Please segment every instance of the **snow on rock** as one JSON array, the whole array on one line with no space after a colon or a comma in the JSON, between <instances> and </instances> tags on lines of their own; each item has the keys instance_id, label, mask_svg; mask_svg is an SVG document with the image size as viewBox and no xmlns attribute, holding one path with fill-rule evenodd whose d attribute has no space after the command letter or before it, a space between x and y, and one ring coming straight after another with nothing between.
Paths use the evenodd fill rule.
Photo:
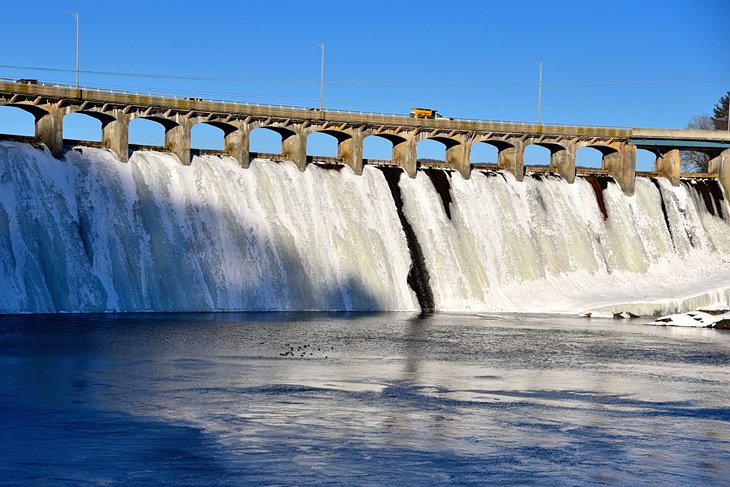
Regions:
<instances>
[{"instance_id":1,"label":"snow on rock","mask_svg":"<svg viewBox=\"0 0 730 487\"><path fill-rule=\"evenodd\" d=\"M730 329L730 312L726 312L718 314L713 314L702 311L693 311L685 313L668 315L659 318L648 324L660 326L700 327L709 328Z\"/></svg>"}]
</instances>

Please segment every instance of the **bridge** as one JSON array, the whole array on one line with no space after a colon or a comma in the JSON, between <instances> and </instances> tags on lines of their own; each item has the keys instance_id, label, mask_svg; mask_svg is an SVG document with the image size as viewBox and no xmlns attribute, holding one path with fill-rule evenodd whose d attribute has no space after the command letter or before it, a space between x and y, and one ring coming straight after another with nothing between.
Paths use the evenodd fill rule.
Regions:
<instances>
[{"instance_id":1,"label":"bridge","mask_svg":"<svg viewBox=\"0 0 730 487\"><path fill-rule=\"evenodd\" d=\"M602 172L613 176L627 195L634 194L637 149L649 149L656 157L656 175L668 178L674 186L680 183L680 150L692 150L706 153L711 157L708 176L719 178L726 193L730 195L730 131L712 131L601 127L522 123L459 119L418 119L407 116L287 107L148 95L47 84L0 81L0 105L21 108L35 117L35 138L46 145L55 158L63 157L63 117L72 113L84 114L101 121L102 146L112 151L124 162L129 159L129 122L137 117L159 122L165 129L165 149L177 156L183 165L191 163L191 129L195 124L204 123L220 128L224 134L224 152L237 160L242 167L247 168L250 162L249 142L251 130L262 127L273 130L281 136L281 157L294 162L301 171L306 169L308 159L306 154L307 136L318 131L337 138L337 161L350 167L357 175L363 171L363 140L370 136L380 137L392 142L392 163L400 167L411 177L415 177L419 166L416 148L420 140L429 139L441 142L446 148L445 165L468 179L472 170L471 149L474 144L485 143L497 148L497 167L512 174L521 181L525 175L524 149L533 143L550 150L550 168L572 184L576 176L576 152L582 147L592 147L602 154Z\"/></svg>"}]
</instances>

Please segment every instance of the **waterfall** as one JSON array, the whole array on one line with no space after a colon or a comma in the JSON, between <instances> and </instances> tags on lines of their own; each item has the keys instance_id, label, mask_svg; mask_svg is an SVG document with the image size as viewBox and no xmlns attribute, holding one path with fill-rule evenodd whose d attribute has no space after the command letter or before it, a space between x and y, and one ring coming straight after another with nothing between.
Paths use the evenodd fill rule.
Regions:
<instances>
[{"instance_id":1,"label":"waterfall","mask_svg":"<svg viewBox=\"0 0 730 487\"><path fill-rule=\"evenodd\" d=\"M90 311L325 310L417 310L418 303L406 280L411 266L409 251L387 183L379 170L369 170L362 176L310 166L303 174L292 164L256 160L248 170L242 170L232 158L198 157L190 167L181 166L170 154L138 152L124 165L106 151L86 148L68 152L64 161L55 160L45 153L22 144L2 142L0 146L0 309L5 312Z\"/></svg>"},{"instance_id":2,"label":"waterfall","mask_svg":"<svg viewBox=\"0 0 730 487\"><path fill-rule=\"evenodd\" d=\"M721 291L730 286L730 278L725 277L730 250L730 225L709 210L690 183L674 188L664 179L637 178L635 196L627 198L611 178L578 177L573 185L556 176L528 175L520 184L508 173L473 171L470 181L450 172L450 215L444 209L445 200L435 189L431 178L423 171L414 179L403 179L404 211L415 228L432 281L436 309L459 311L575 311L604 304L665 301L671 305L677 297L692 296L708 290ZM711 204L727 207L727 203L718 197ZM716 181L701 183L720 189ZM646 312L640 306L633 311Z\"/></svg>"},{"instance_id":3,"label":"waterfall","mask_svg":"<svg viewBox=\"0 0 730 487\"><path fill-rule=\"evenodd\" d=\"M610 177L578 177L573 185L556 176L526 176L524 183L503 172L473 171L469 181L448 170L428 169L411 179L397 171L366 167L360 177L347 168L310 166L302 173L292 164L255 159L249 169L241 169L231 157L196 156L191 166L183 166L170 154L138 150L125 165L103 149L75 148L61 161L28 144L4 141L0 142L0 312L355 310L418 310L422 308L455 311L569 312L632 303L644 312L727 298L730 270L730 213L720 186L713 180L685 181L676 188L663 179L638 178L634 197L626 197Z\"/></svg>"}]
</instances>

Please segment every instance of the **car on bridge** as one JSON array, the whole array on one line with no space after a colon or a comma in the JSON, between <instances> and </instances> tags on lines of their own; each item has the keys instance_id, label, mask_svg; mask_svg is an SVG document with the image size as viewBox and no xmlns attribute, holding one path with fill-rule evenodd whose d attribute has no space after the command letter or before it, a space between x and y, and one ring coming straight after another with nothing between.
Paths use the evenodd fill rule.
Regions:
<instances>
[{"instance_id":1,"label":"car on bridge","mask_svg":"<svg viewBox=\"0 0 730 487\"><path fill-rule=\"evenodd\" d=\"M37 79L31 79L23 78L25 79L20 79L16 80L17 83L28 84L34 84L34 85L39 83Z\"/></svg>"}]
</instances>

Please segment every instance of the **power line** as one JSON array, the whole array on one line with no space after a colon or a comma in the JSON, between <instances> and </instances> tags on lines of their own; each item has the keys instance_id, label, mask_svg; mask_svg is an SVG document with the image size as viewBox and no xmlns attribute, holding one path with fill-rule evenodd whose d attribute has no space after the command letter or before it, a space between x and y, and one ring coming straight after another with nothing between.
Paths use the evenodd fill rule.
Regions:
<instances>
[{"instance_id":1,"label":"power line","mask_svg":"<svg viewBox=\"0 0 730 487\"><path fill-rule=\"evenodd\" d=\"M303 80L268 78L242 78L207 76L193 76L177 74L141 73L89 70L82 70L81 74L135 78L164 79L190 81L211 81L231 83L268 83L291 84L317 84L320 80ZM372 81L333 80L328 82L329 85L360 87L405 88L454 88L463 87L486 88L534 88L538 85L532 83L519 83L501 82L493 83L471 82L447 83L427 83ZM730 80L675 80L671 81L655 80L648 81L611 81L543 84L543 87L557 88L596 87L662 86L728 84ZM73 70L61 68L23 66L14 65L0 65L1 69L17 69L52 72L73 73Z\"/></svg>"}]
</instances>

